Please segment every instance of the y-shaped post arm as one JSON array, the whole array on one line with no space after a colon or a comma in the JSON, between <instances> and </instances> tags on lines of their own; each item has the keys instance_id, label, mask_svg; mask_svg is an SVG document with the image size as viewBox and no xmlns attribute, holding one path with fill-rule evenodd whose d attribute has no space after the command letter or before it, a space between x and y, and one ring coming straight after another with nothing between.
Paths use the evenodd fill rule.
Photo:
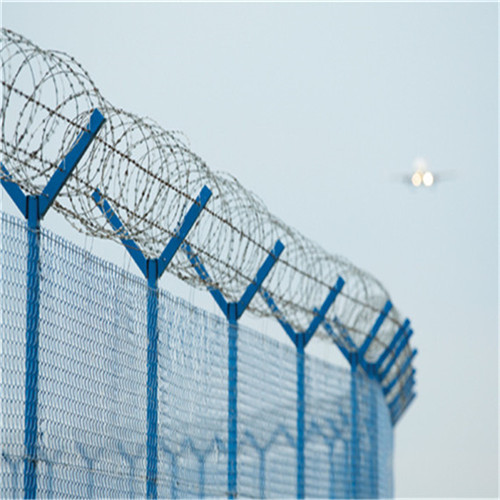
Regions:
<instances>
[{"instance_id":1,"label":"y-shaped post arm","mask_svg":"<svg viewBox=\"0 0 500 500\"><path fill-rule=\"evenodd\" d=\"M228 320L229 325L228 330L228 451L227 486L229 498L236 498L237 494L237 439L238 431L237 422L238 414L237 409L238 347L238 320L242 315L255 295L261 288L262 283L278 260L284 248L283 244L278 240L273 248L257 272L255 277L245 290L238 302L228 302L221 291L217 288L215 284L199 256L195 254L191 246L187 243L183 243L182 247L198 275L206 284L208 290Z\"/></svg>"},{"instance_id":2,"label":"y-shaped post arm","mask_svg":"<svg viewBox=\"0 0 500 500\"><path fill-rule=\"evenodd\" d=\"M40 295L40 237L39 230L41 221L67 181L104 122L104 117L96 108L92 113L87 127L78 135L70 150L61 162L41 193L37 195L25 195L21 188L16 184L6 167L0 163L1 177L0 182L19 210L27 220L28 230L27 280L26 325L26 353L25 414L25 440L26 456L24 464L24 490L25 498L35 498L37 491L37 479L36 468L37 460L38 398L39 330L40 313L39 309Z\"/></svg>"},{"instance_id":3,"label":"y-shaped post arm","mask_svg":"<svg viewBox=\"0 0 500 500\"><path fill-rule=\"evenodd\" d=\"M157 326L158 316L158 281L170 263L207 203L212 193L205 185L191 206L159 257L155 259L146 258L136 243L131 237L115 212L99 190L95 190L92 196L97 205L117 234L132 258L148 281L148 304L147 308L148 350L147 354L148 376L148 395L147 418L148 423L147 438L147 498L157 498L157 478L158 444L157 434L158 424L158 397L157 393L158 381L157 367L158 363L158 330Z\"/></svg>"},{"instance_id":4,"label":"y-shaped post arm","mask_svg":"<svg viewBox=\"0 0 500 500\"><path fill-rule=\"evenodd\" d=\"M325 319L326 315L345 283L342 277L339 276L335 285L329 292L320 309L313 309L314 316L308 328L302 333L297 333L288 322L272 297L267 291L261 290L261 294L265 301L296 347L297 353L297 498L305 498L305 353L304 351L306 346L316 332L318 327Z\"/></svg>"}]
</instances>

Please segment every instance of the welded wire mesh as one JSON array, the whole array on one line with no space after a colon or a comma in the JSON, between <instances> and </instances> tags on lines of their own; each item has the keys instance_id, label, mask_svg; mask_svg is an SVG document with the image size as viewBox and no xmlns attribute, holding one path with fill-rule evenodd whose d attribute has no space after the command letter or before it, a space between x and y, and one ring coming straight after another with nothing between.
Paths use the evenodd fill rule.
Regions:
<instances>
[{"instance_id":1,"label":"welded wire mesh","mask_svg":"<svg viewBox=\"0 0 500 500\"><path fill-rule=\"evenodd\" d=\"M296 497L296 444L297 440L296 423L296 360L294 347L280 343L246 328L240 328L238 340L238 401L239 423L239 490L242 496L262 498L271 497Z\"/></svg>"},{"instance_id":2,"label":"welded wire mesh","mask_svg":"<svg viewBox=\"0 0 500 500\"><path fill-rule=\"evenodd\" d=\"M37 459L38 491L40 497L91 498L146 497L147 447L147 289L146 282L46 231L42 231L40 257L40 330ZM158 470L158 497L223 497L227 496L228 412L228 323L162 291L159 295ZM355 377L357 411L355 421L351 412L353 380L349 372L307 355L306 360L306 459L305 490L307 497L352 496L354 465L358 470L355 484L360 497L392 492L392 424L378 384L360 374ZM238 495L248 497L293 497L297 491L296 352L293 346L275 341L253 330L240 327L238 342ZM1 215L1 238L2 328L1 375L2 411L1 442L1 498L19 498L23 496L25 401L26 250L29 230L24 222L10 216ZM353 442L353 425L357 436Z\"/></svg>"},{"instance_id":3,"label":"welded wire mesh","mask_svg":"<svg viewBox=\"0 0 500 500\"><path fill-rule=\"evenodd\" d=\"M143 447L145 412L144 390L146 383L145 298L146 286L141 280L72 246L53 234L44 232L41 239L40 266L40 309L37 454L38 489L40 497L118 497L128 490L131 471L123 469L124 462L134 459L138 462L133 474L136 493L141 495L145 463L138 451ZM2 220L2 312L5 319L2 332L2 455L7 463L17 466L17 489L8 487L4 476L5 497L22 496L22 476L24 452L25 350L26 268L21 265L26 246L27 229L24 224L4 216Z\"/></svg>"},{"instance_id":4,"label":"welded wire mesh","mask_svg":"<svg viewBox=\"0 0 500 500\"><path fill-rule=\"evenodd\" d=\"M187 497L222 496L227 489L227 341L225 321L197 308L182 300L177 299L162 291L159 302L159 419L159 497L183 498Z\"/></svg>"},{"instance_id":5,"label":"welded wire mesh","mask_svg":"<svg viewBox=\"0 0 500 500\"><path fill-rule=\"evenodd\" d=\"M351 424L352 415L350 405L350 378L344 370L326 363L308 358L306 364L306 444L305 448L306 462L306 491L309 496L327 498L350 498L353 494L350 481L338 479L351 477L352 467L352 458L351 447L352 443Z\"/></svg>"},{"instance_id":6,"label":"welded wire mesh","mask_svg":"<svg viewBox=\"0 0 500 500\"><path fill-rule=\"evenodd\" d=\"M148 257L158 257L184 214L205 184L214 193L186 240L209 269L213 286L221 290L229 301L237 301L278 238L285 244L285 251L264 283L263 290L269 292L289 323L298 331L305 331L315 315L314 308L319 307L340 274L347 282L328 315L331 320L340 319L358 347L362 344L377 314L389 298L389 294L377 279L355 266L343 257L329 253L271 214L261 200L229 175L212 171L200 157L191 151L184 136L177 132L167 131L151 119L136 116L113 105L102 95L85 69L70 56L61 52L42 49L22 36L4 28L0 33L0 59L2 66L1 151L2 161L17 184L30 194L39 194L79 133L84 128L92 109L99 108L107 120L53 206L78 229L94 236L117 239L117 234L97 208L91 196L97 188L118 214L130 235L140 246ZM395 308L367 352L367 359L373 359L387 347L401 323L400 313ZM195 286L205 286L184 255L178 253L167 270ZM256 297L248 308L258 315L273 316L272 312L260 297ZM407 358L411 351L408 347L399 359ZM399 363L390 376L396 376Z\"/></svg>"},{"instance_id":7,"label":"welded wire mesh","mask_svg":"<svg viewBox=\"0 0 500 500\"><path fill-rule=\"evenodd\" d=\"M1 400L0 423L0 440L2 448L0 473L2 484L0 495L4 498L11 496L15 498L23 498L23 476L24 436L25 346L26 312L26 274L27 236L24 222L17 221L11 218L6 219L3 215L0 219L1 236L0 241L0 281L2 288L1 312L0 316L2 323L0 350L0 386Z\"/></svg>"}]
</instances>

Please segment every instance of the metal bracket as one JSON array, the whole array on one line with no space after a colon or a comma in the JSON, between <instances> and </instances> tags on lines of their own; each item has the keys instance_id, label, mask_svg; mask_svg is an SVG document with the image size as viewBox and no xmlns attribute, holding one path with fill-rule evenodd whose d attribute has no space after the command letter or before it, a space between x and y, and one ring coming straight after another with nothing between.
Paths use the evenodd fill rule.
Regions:
<instances>
[{"instance_id":1,"label":"metal bracket","mask_svg":"<svg viewBox=\"0 0 500 500\"><path fill-rule=\"evenodd\" d=\"M390 354L396 346L401 338L405 335L407 330L409 329L410 323L409 319L405 319L405 320L396 333L388 347L383 352L375 363L375 370L378 372L385 360Z\"/></svg>"},{"instance_id":2,"label":"metal bracket","mask_svg":"<svg viewBox=\"0 0 500 500\"><path fill-rule=\"evenodd\" d=\"M199 257L194 252L189 244L184 241L182 247L198 275L207 285L207 288L220 308L226 318L229 319L230 313L230 304L236 309L233 314L236 321L240 318L257 292L259 291L263 282L279 258L284 249L282 242L279 239L257 272L255 278L247 287L238 302L230 303L227 301L222 293L215 285L209 273Z\"/></svg>"},{"instance_id":3,"label":"metal bracket","mask_svg":"<svg viewBox=\"0 0 500 500\"><path fill-rule=\"evenodd\" d=\"M263 298L289 337L297 348L300 346L305 348L317 330L319 326L325 319L326 314L345 284L345 282L343 278L339 276L335 285L329 292L320 309L312 309L315 315L306 331L302 333L297 333L287 321L270 294L266 291L260 291Z\"/></svg>"},{"instance_id":4,"label":"metal bracket","mask_svg":"<svg viewBox=\"0 0 500 500\"><path fill-rule=\"evenodd\" d=\"M210 198L212 193L208 187L204 186L177 228L158 259L147 259L139 247L131 237L123 224L115 212L107 201L102 195L98 189L93 192L92 196L98 207L115 231L132 258L136 263L143 274L147 279L151 274L151 269L148 260L157 261L154 272L158 280L161 277L177 251L181 246Z\"/></svg>"},{"instance_id":5,"label":"metal bracket","mask_svg":"<svg viewBox=\"0 0 500 500\"><path fill-rule=\"evenodd\" d=\"M25 498L36 498L37 488L37 466L38 406L39 337L40 285L39 265L40 261L40 222L58 195L104 122L104 117L96 108L91 115L88 127L78 135L70 150L61 162L41 193L37 195L26 195L23 191L15 182L6 167L0 163L0 167L2 174L0 181L6 191L27 221L28 231L26 318L25 397L25 418L24 441L25 450L24 467L24 492Z\"/></svg>"},{"instance_id":6,"label":"metal bracket","mask_svg":"<svg viewBox=\"0 0 500 500\"><path fill-rule=\"evenodd\" d=\"M384 321L388 315L393 306L392 305L391 301L387 301L374 324L369 334L361 346L358 351L360 358L364 358L364 356L368 349L378 332Z\"/></svg>"},{"instance_id":7,"label":"metal bracket","mask_svg":"<svg viewBox=\"0 0 500 500\"><path fill-rule=\"evenodd\" d=\"M0 162L0 168L3 175L0 181L2 185L25 218L33 221L40 221L45 215L78 163L81 159L104 122L104 118L97 108L91 114L87 128L78 135L70 150L60 163L40 195L25 195L21 188L16 184L6 167ZM30 203L30 198L33 199Z\"/></svg>"},{"instance_id":8,"label":"metal bracket","mask_svg":"<svg viewBox=\"0 0 500 500\"><path fill-rule=\"evenodd\" d=\"M382 388L384 395L386 395L390 393L390 392L397 383L403 376L406 372L407 369L409 365L409 363L405 363L404 367L400 370L399 374L386 386ZM412 369L411 373L408 377L413 377L416 373L416 369Z\"/></svg>"},{"instance_id":9,"label":"metal bracket","mask_svg":"<svg viewBox=\"0 0 500 500\"><path fill-rule=\"evenodd\" d=\"M116 232L125 247L142 272L148 283L147 306L147 335L148 339L147 356L147 381L148 393L147 416L147 465L146 470L147 498L157 498L157 478L158 444L157 434L158 424L158 398L157 394L158 380L158 327L158 292L157 283L198 218L213 193L205 186L193 203L162 252L159 258L146 258L140 248L131 237L123 224L108 202L96 188L92 196L98 207Z\"/></svg>"}]
</instances>

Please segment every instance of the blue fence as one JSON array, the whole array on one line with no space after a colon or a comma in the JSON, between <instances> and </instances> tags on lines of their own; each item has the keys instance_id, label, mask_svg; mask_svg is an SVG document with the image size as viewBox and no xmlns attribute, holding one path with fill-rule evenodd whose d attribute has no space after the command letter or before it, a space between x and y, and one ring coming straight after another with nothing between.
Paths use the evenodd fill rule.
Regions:
<instances>
[{"instance_id":1,"label":"blue fence","mask_svg":"<svg viewBox=\"0 0 500 500\"><path fill-rule=\"evenodd\" d=\"M25 219L25 224L4 217L6 232L2 237L2 487L7 496L145 496L152 499L162 496L288 496L371 497L390 494L392 427L416 398L410 323L399 314L381 283L343 258L328 253L272 215L263 203L234 179L215 173L176 135L149 121L109 105L77 61L59 52L47 51L7 29L1 29L0 58L4 66L0 182ZM99 261L40 229L42 218L52 206L88 235L121 240L143 276L140 280ZM210 316L159 291L158 282L166 268L191 285L207 287L225 319ZM352 367L349 374L307 356L306 346L316 332L324 330L327 348L333 342ZM249 310L278 320L284 331L284 346L241 327L238 319Z\"/></svg>"},{"instance_id":2,"label":"blue fence","mask_svg":"<svg viewBox=\"0 0 500 500\"><path fill-rule=\"evenodd\" d=\"M151 306L151 289L146 280L138 278L47 231L30 227L26 222L4 214L1 219L2 348L1 379L2 405L1 496L6 499L27 496L31 466L36 478L37 497L146 497L153 483L157 497L298 497L360 498L392 496L392 420L380 383L358 371L345 370L298 351L292 343L281 343L245 327L228 328L228 321L199 309L161 290L157 290L157 384L148 372L148 310ZM30 434L26 403L31 394L27 383L27 327L31 321L38 321L38 371L36 428ZM39 310L26 309L27 293L35 274L39 282ZM39 237L39 267L27 266L30 238ZM149 402L153 388L157 396L157 427L152 440ZM231 344L237 348L237 379L229 376ZM300 369L302 365L304 372L301 402ZM151 449L156 450L156 460L152 460Z\"/></svg>"},{"instance_id":3,"label":"blue fence","mask_svg":"<svg viewBox=\"0 0 500 500\"><path fill-rule=\"evenodd\" d=\"M25 194L2 163L0 182L27 221L22 222L2 214L1 280L2 286L2 495L9 497L194 497L330 497L369 498L392 496L392 426L413 399L411 361L417 351L407 356L388 384L383 385L407 345L412 332L407 321L400 325L391 342L375 359L367 353L393 306L389 300L373 316L373 323L358 345L338 318L334 318L336 332L326 316L346 282L339 275L304 331L295 331L263 284L285 247L278 239L237 301L229 301L186 239L212 194L205 185L179 222L158 258L147 257L125 228L108 200L95 188L92 197L146 279L133 276L41 229L39 225L105 120L97 109L39 195ZM158 289L158 281L177 252L181 250L220 308L224 319L210 315ZM259 292L292 343L281 344L238 324L239 319ZM304 349L322 323L348 361L352 369L348 373L307 355ZM398 383L404 387L386 405L386 398Z\"/></svg>"}]
</instances>

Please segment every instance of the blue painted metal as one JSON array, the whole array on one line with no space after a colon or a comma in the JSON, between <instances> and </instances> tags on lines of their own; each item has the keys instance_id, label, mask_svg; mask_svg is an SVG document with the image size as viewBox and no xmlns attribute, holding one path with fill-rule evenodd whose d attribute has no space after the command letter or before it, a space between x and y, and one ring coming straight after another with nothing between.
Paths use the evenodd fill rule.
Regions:
<instances>
[{"instance_id":1,"label":"blue painted metal","mask_svg":"<svg viewBox=\"0 0 500 500\"><path fill-rule=\"evenodd\" d=\"M357 487L359 475L360 459L359 454L358 431L358 418L357 385L356 377L358 364L362 366L370 378L376 378L376 364L366 362L364 356L392 308L392 303L387 301L375 322L367 337L359 349L351 338L347 330L337 317L333 318L335 323L342 335L342 338L348 343L350 350L347 349L339 340L340 335L337 335L328 321L323 321L323 325L325 329L334 339L341 352L350 364L351 368L351 484L351 496L356 499L359 494ZM377 484L378 471L377 446L376 436L370 435L370 440L372 452L369 467L371 478L371 484L373 487L372 496L376 497L378 493ZM370 425L376 425L376 421L378 417L376 403L376 399L371 401L370 414L372 419L375 423L371 422Z\"/></svg>"},{"instance_id":2,"label":"blue painted metal","mask_svg":"<svg viewBox=\"0 0 500 500\"><path fill-rule=\"evenodd\" d=\"M398 393L396 396L388 405L389 410L391 414L391 417L401 410L401 393Z\"/></svg>"},{"instance_id":3,"label":"blue painted metal","mask_svg":"<svg viewBox=\"0 0 500 500\"><path fill-rule=\"evenodd\" d=\"M133 239L131 239L128 232L106 199L101 194L97 188L93 193L92 196L98 207L116 232L124 246L145 277L147 277L147 261L140 249Z\"/></svg>"},{"instance_id":4,"label":"blue painted metal","mask_svg":"<svg viewBox=\"0 0 500 500\"><path fill-rule=\"evenodd\" d=\"M27 284L26 316L25 401L25 435L24 442L26 451L24 475L24 498L36 498L37 490L37 477L36 473L37 463L38 405L39 338L40 276L40 222L45 215L104 122L104 117L96 108L91 115L87 128L78 135L70 150L61 162L40 195L25 195L22 190L14 181L6 166L0 163L2 174L1 184L27 221L28 231Z\"/></svg>"},{"instance_id":5,"label":"blue painted metal","mask_svg":"<svg viewBox=\"0 0 500 500\"><path fill-rule=\"evenodd\" d=\"M406 333L410 324L410 322L407 318L400 327L391 341L389 345L379 357L375 364L375 370L378 372L385 360L390 354L394 349L399 342L399 341Z\"/></svg>"},{"instance_id":6,"label":"blue painted metal","mask_svg":"<svg viewBox=\"0 0 500 500\"><path fill-rule=\"evenodd\" d=\"M259 290L262 296L280 324L283 328L296 347L298 347L299 337L304 337L302 341L305 348L317 330L320 324L325 320L325 316L343 287L345 282L342 277L338 277L336 284L329 292L320 309L315 308L313 309L314 317L306 331L298 334L288 322L269 293L264 290Z\"/></svg>"},{"instance_id":7,"label":"blue painted metal","mask_svg":"<svg viewBox=\"0 0 500 500\"><path fill-rule=\"evenodd\" d=\"M261 286L264 280L267 276L281 254L284 250L284 246L281 241L278 240L270 253L258 271L254 280L247 288L237 304L237 319L241 316Z\"/></svg>"},{"instance_id":8,"label":"blue painted metal","mask_svg":"<svg viewBox=\"0 0 500 500\"><path fill-rule=\"evenodd\" d=\"M408 377L404 383L399 395L406 399L412 388L415 383L415 381L414 377Z\"/></svg>"},{"instance_id":9,"label":"blue painted metal","mask_svg":"<svg viewBox=\"0 0 500 500\"><path fill-rule=\"evenodd\" d=\"M304 335L298 335L297 340L296 364L297 376L297 498L301 499L305 498L305 351L305 340Z\"/></svg>"},{"instance_id":10,"label":"blue painted metal","mask_svg":"<svg viewBox=\"0 0 500 500\"><path fill-rule=\"evenodd\" d=\"M191 264L200 278L207 283L207 289L212 296L224 315L224 316L228 317L228 303L225 299L221 291L216 288L213 284L213 282L209 274L201 260L194 252L188 243L184 242L181 247L185 252Z\"/></svg>"},{"instance_id":11,"label":"blue painted metal","mask_svg":"<svg viewBox=\"0 0 500 500\"><path fill-rule=\"evenodd\" d=\"M198 456L199 468L199 498L201 499L205 498L205 462L206 458L203 456Z\"/></svg>"},{"instance_id":12,"label":"blue painted metal","mask_svg":"<svg viewBox=\"0 0 500 500\"><path fill-rule=\"evenodd\" d=\"M266 456L264 452L263 451L259 451L259 489L260 497L262 500L266 498L265 495L265 478L266 460Z\"/></svg>"},{"instance_id":13,"label":"blue painted metal","mask_svg":"<svg viewBox=\"0 0 500 500\"><path fill-rule=\"evenodd\" d=\"M391 415L391 417L393 425L395 425L403 414L414 400L416 397L416 393L412 393L410 396L400 408L398 411Z\"/></svg>"},{"instance_id":14,"label":"blue painted metal","mask_svg":"<svg viewBox=\"0 0 500 500\"><path fill-rule=\"evenodd\" d=\"M4 164L0 162L0 168L2 172L2 177L0 181L2 185L9 195L24 217L27 218L27 198L20 187L12 180L12 176L4 165Z\"/></svg>"},{"instance_id":15,"label":"blue painted metal","mask_svg":"<svg viewBox=\"0 0 500 500\"><path fill-rule=\"evenodd\" d=\"M148 340L147 357L147 389L148 393L147 414L147 498L157 498L158 436L158 299L158 281L173 258L178 249L184 244L184 240L195 223L212 194L210 190L205 186L191 206L158 259L147 259L139 247L131 237L122 222L107 201L97 189L92 196L98 207L116 232L127 250L147 280L148 284L147 309L147 336Z\"/></svg>"},{"instance_id":16,"label":"blue painted metal","mask_svg":"<svg viewBox=\"0 0 500 500\"><path fill-rule=\"evenodd\" d=\"M83 156L100 128L105 120L99 110L95 109L92 113L88 125L85 130L81 132L72 146L70 151L60 163L56 171L49 181L40 195L40 218L42 218L50 207L69 177L79 161Z\"/></svg>"},{"instance_id":17,"label":"blue painted metal","mask_svg":"<svg viewBox=\"0 0 500 500\"><path fill-rule=\"evenodd\" d=\"M158 314L158 290L157 286L158 278L158 261L150 258L147 262L147 276L148 284L147 307L147 336L148 340L147 353L147 462L146 477L147 475L147 498L157 498L157 472L158 450L158 438L157 434L158 424L158 398L157 394L158 386L158 330L157 326Z\"/></svg>"},{"instance_id":18,"label":"blue painted metal","mask_svg":"<svg viewBox=\"0 0 500 500\"><path fill-rule=\"evenodd\" d=\"M350 495L356 499L360 493L357 489L360 463L358 438L357 434L358 420L357 395L356 373L358 364L362 366L369 377L378 381L382 382L406 345L413 332L411 329L405 336L410 324L408 318L399 328L389 346L375 363L366 362L364 356L392 307L392 303L388 300L374 324L369 334L359 349L352 340L347 330L336 316L333 321L342 335L337 334L328 320L323 321L323 325L351 366L351 490ZM370 444L372 451L370 458L369 469L372 489L371 496L378 497L378 441L375 435L370 434ZM372 400L370 409L371 419L370 426L377 427L378 414L376 404L376 400ZM396 346L396 351L393 357L384 370L382 374L378 373L381 366ZM405 363L399 376L407 370L416 351ZM396 383L396 379L383 389L384 395L388 393ZM394 418L395 412L389 407L393 424L398 420ZM349 349L344 345L348 345Z\"/></svg>"},{"instance_id":19,"label":"blue painted metal","mask_svg":"<svg viewBox=\"0 0 500 500\"><path fill-rule=\"evenodd\" d=\"M247 287L238 302L228 302L220 291L216 288L210 275L200 258L194 252L190 245L184 242L181 246L198 275L207 285L208 290L228 320L228 453L227 476L227 493L229 498L237 498L237 473L238 419L237 405L238 371L238 320L244 312L257 292L261 290L261 285L279 258L284 249L284 245L278 240L274 247L258 270L254 279Z\"/></svg>"},{"instance_id":20,"label":"blue painted metal","mask_svg":"<svg viewBox=\"0 0 500 500\"><path fill-rule=\"evenodd\" d=\"M286 320L284 316L279 309L274 300L268 292L264 290L261 290L261 294L262 296L280 324L283 328L285 332L289 337L292 342L296 345L297 339L296 337L297 335L294 330L291 326Z\"/></svg>"},{"instance_id":21,"label":"blue painted metal","mask_svg":"<svg viewBox=\"0 0 500 500\"><path fill-rule=\"evenodd\" d=\"M159 276L161 276L179 248L201 213L210 198L212 193L208 187L204 186L196 199L185 216L180 227L175 232L163 251L159 258Z\"/></svg>"},{"instance_id":22,"label":"blue painted metal","mask_svg":"<svg viewBox=\"0 0 500 500\"><path fill-rule=\"evenodd\" d=\"M314 316L309 326L305 332L301 333L297 333L289 323L281 312L273 299L267 291L261 291L262 296L289 337L296 346L297 396L297 498L305 498L305 413L306 409L305 398L305 348L317 330L320 324L325 321L325 317L329 309L342 289L345 283L344 279L339 276L335 285L329 292L320 309L313 309Z\"/></svg>"},{"instance_id":23,"label":"blue painted metal","mask_svg":"<svg viewBox=\"0 0 500 500\"><path fill-rule=\"evenodd\" d=\"M411 401L414 399L415 395L408 395L410 392L415 382L414 377L415 370L412 370L411 376L408 376L402 388L388 405L390 411L393 424L395 424ZM413 359L419 351L414 349L401 368L400 375L406 373ZM387 393L390 391L387 386Z\"/></svg>"},{"instance_id":24,"label":"blue painted metal","mask_svg":"<svg viewBox=\"0 0 500 500\"><path fill-rule=\"evenodd\" d=\"M406 395L415 384L415 379L413 375L406 379L403 385L403 387L401 391L402 394Z\"/></svg>"},{"instance_id":25,"label":"blue painted metal","mask_svg":"<svg viewBox=\"0 0 500 500\"><path fill-rule=\"evenodd\" d=\"M190 208L179 227L173 234L163 251L158 260L158 277L161 277L170 262L181 245L207 203L212 193L205 185ZM98 189L93 192L92 196L98 207L116 232L125 247L145 277L147 276L147 261L143 253L135 242L131 237L117 215Z\"/></svg>"},{"instance_id":26,"label":"blue painted metal","mask_svg":"<svg viewBox=\"0 0 500 500\"><path fill-rule=\"evenodd\" d=\"M43 190L41 194L32 196L37 199L36 206L32 206L32 210L31 217L35 217L39 221L43 218L73 171L81 159L104 122L105 120L99 110L95 109L92 113L88 124L85 130L80 133L71 147L70 151L66 155L61 162ZM11 175L3 163L1 164L2 178L0 181L2 185L25 218L29 218L30 216L27 197L13 179Z\"/></svg>"},{"instance_id":27,"label":"blue painted metal","mask_svg":"<svg viewBox=\"0 0 500 500\"><path fill-rule=\"evenodd\" d=\"M408 344L410 338L414 331L410 329L407 335L402 338L397 346L393 356L386 365L384 370L380 373L378 377L381 382L385 380L386 377L390 371L392 367L400 355Z\"/></svg>"},{"instance_id":28,"label":"blue painted metal","mask_svg":"<svg viewBox=\"0 0 500 500\"><path fill-rule=\"evenodd\" d=\"M240 318L257 292L260 290L262 283L280 256L284 248L283 244L278 240L266 259L257 272L253 281L248 285L239 301L234 303L236 312L236 320ZM225 316L229 319L229 303L220 291L214 285L209 273L199 257L194 252L188 243L184 242L182 247L198 275L202 280L206 282L208 291L209 291Z\"/></svg>"},{"instance_id":29,"label":"blue painted metal","mask_svg":"<svg viewBox=\"0 0 500 500\"><path fill-rule=\"evenodd\" d=\"M24 440L26 455L24 466L24 492L25 498L35 498L37 490L37 444L38 422L38 381L39 359L39 320L40 286L39 264L40 240L38 210L38 196L27 196L28 231L27 283L26 324L25 393L25 433Z\"/></svg>"},{"instance_id":30,"label":"blue painted metal","mask_svg":"<svg viewBox=\"0 0 500 500\"><path fill-rule=\"evenodd\" d=\"M405 375L407 367L403 366L403 367L397 375L388 385L382 388L384 395L387 395L393 388L401 378ZM417 370L413 369L412 368L411 374L408 376L413 377Z\"/></svg>"},{"instance_id":31,"label":"blue painted metal","mask_svg":"<svg viewBox=\"0 0 500 500\"><path fill-rule=\"evenodd\" d=\"M378 445L379 441L378 430L378 393L372 388L370 391L369 401L370 407L369 418L367 422L368 436L370 444L369 463L369 470L370 498L378 498L379 494L378 489L379 485L378 476Z\"/></svg>"},{"instance_id":32,"label":"blue painted metal","mask_svg":"<svg viewBox=\"0 0 500 500\"><path fill-rule=\"evenodd\" d=\"M211 191L205 186L200 193L179 225L178 229L175 231L158 259L147 259L139 247L130 236L127 230L113 209L97 188L93 193L92 196L98 207L118 235L124 246L143 274L148 279L150 273L150 261L155 261L156 270L155 275L160 278L173 258L177 250L183 245L188 245L183 241L192 228L211 195Z\"/></svg>"},{"instance_id":33,"label":"blue painted metal","mask_svg":"<svg viewBox=\"0 0 500 500\"><path fill-rule=\"evenodd\" d=\"M359 463L358 422L357 383L357 363L352 363L351 366L351 447L350 445L351 453L351 498L358 498L358 493Z\"/></svg>"},{"instance_id":34,"label":"blue painted metal","mask_svg":"<svg viewBox=\"0 0 500 500\"><path fill-rule=\"evenodd\" d=\"M417 349L414 349L411 354L405 361L402 366L400 370L400 373L405 373L409 367L412 361L415 357L417 355L418 351Z\"/></svg>"},{"instance_id":35,"label":"blue painted metal","mask_svg":"<svg viewBox=\"0 0 500 500\"><path fill-rule=\"evenodd\" d=\"M339 329L340 335L346 342L349 346L349 348L353 351L357 351L357 346L351 338L347 329L336 315L333 320L338 329Z\"/></svg>"},{"instance_id":36,"label":"blue painted metal","mask_svg":"<svg viewBox=\"0 0 500 500\"><path fill-rule=\"evenodd\" d=\"M405 383L403 387L399 393L393 398L394 399L387 404L392 414L402 403L406 401L411 393L412 388L414 384L414 379L410 377Z\"/></svg>"},{"instance_id":37,"label":"blue painted metal","mask_svg":"<svg viewBox=\"0 0 500 500\"><path fill-rule=\"evenodd\" d=\"M237 410L238 348L237 304L231 302L228 306L228 320L229 324L228 333L228 464L227 468L228 480L228 498L236 498L237 494L237 420L238 414Z\"/></svg>"},{"instance_id":38,"label":"blue painted metal","mask_svg":"<svg viewBox=\"0 0 500 500\"><path fill-rule=\"evenodd\" d=\"M393 407L390 411L390 415L393 426L406 410L411 403L415 397L415 393L411 391L406 397L403 402L399 401L398 404Z\"/></svg>"},{"instance_id":39,"label":"blue painted metal","mask_svg":"<svg viewBox=\"0 0 500 500\"><path fill-rule=\"evenodd\" d=\"M304 346L306 346L320 325L324 320L327 313L330 308L338 295L342 289L345 283L344 279L339 276L335 285L330 291L327 296L321 307L317 313L314 317L304 335L305 337L304 342Z\"/></svg>"},{"instance_id":40,"label":"blue painted metal","mask_svg":"<svg viewBox=\"0 0 500 500\"><path fill-rule=\"evenodd\" d=\"M348 355L346 355L346 349L341 349L342 354L344 355L351 365L354 363L361 365L366 373L371 378L376 378L376 371L375 364L367 362L364 357L366 352L379 331L381 326L392 308L392 303L387 301L375 322L367 337L362 345L359 349L350 336L347 329L337 317L334 318L334 322L338 328L341 334L341 336L349 346ZM326 332L333 330L330 324L329 327L325 325ZM340 348L340 342L336 343Z\"/></svg>"},{"instance_id":41,"label":"blue painted metal","mask_svg":"<svg viewBox=\"0 0 500 500\"><path fill-rule=\"evenodd\" d=\"M362 358L368 349L371 343L374 339L379 330L383 323L393 306L391 302L387 301L379 315L370 332L361 346L358 351L359 357Z\"/></svg>"},{"instance_id":42,"label":"blue painted metal","mask_svg":"<svg viewBox=\"0 0 500 500\"><path fill-rule=\"evenodd\" d=\"M340 337L335 331L329 322L325 320L323 326L328 335L332 338L335 343L349 363L351 359L351 352L344 346Z\"/></svg>"}]
</instances>

